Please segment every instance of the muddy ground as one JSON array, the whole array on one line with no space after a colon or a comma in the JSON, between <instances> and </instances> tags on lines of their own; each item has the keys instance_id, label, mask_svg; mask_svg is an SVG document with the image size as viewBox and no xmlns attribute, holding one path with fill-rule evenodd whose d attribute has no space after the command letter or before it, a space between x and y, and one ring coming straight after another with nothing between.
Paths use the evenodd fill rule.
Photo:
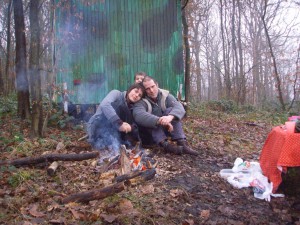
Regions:
<instances>
[{"instance_id":1,"label":"muddy ground","mask_svg":"<svg viewBox=\"0 0 300 225\"><path fill-rule=\"evenodd\" d=\"M199 156L165 154L158 148L145 148L145 151L158 161L155 178L135 186L126 186L126 189L114 195L101 200L94 200L87 203L74 203L62 204L62 199L71 194L102 188L103 184L99 173L92 165L93 159L74 162L62 162L53 177L46 174L47 165L14 168L2 165L0 173L0 224L7 224L159 224L163 225L174 224L300 224L299 195L292 193L283 198L271 198L270 202L255 198L251 188L236 189L219 176L219 170L227 168L232 168L234 160L238 157L250 161L258 161L265 139L273 126L261 119L217 113L215 117L199 115L193 111L184 120L184 127L189 141L192 147L200 152ZM91 147L84 141L77 140L86 134L82 129L69 128L62 130L56 127L49 127L46 139L28 139L28 132L26 128L20 131L21 124L18 120L7 116L1 119L1 160L11 160L23 157L40 156L43 152L58 153L79 153L92 151ZM298 183L285 183L290 187ZM58 148L58 143L64 144Z\"/></svg>"}]
</instances>

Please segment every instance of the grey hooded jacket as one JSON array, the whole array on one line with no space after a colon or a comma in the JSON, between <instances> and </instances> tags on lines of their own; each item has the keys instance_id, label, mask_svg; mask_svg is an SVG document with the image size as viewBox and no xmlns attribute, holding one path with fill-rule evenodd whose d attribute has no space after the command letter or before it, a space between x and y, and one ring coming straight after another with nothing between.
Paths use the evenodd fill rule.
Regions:
<instances>
[{"instance_id":1,"label":"grey hooded jacket","mask_svg":"<svg viewBox=\"0 0 300 225\"><path fill-rule=\"evenodd\" d=\"M163 93L162 89L159 89L159 92L157 98L157 103L155 103L152 99L147 96L145 97L150 103L152 107L152 112L148 112L148 107L146 102L142 100L134 104L133 111L133 117L136 123L141 126L149 128L156 128L159 117L163 116L164 110L162 109L171 108L170 113L167 115L173 115L176 119L181 120L184 116L186 112L182 105L179 101L177 101L175 97L169 93L168 93L165 101L161 100L163 99ZM162 105L165 104L165 106Z\"/></svg>"}]
</instances>

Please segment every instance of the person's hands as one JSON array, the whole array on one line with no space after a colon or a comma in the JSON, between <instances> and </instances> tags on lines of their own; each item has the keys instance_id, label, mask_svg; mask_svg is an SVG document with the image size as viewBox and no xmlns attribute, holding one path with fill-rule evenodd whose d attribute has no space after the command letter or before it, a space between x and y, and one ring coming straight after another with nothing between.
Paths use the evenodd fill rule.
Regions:
<instances>
[{"instance_id":1,"label":"person's hands","mask_svg":"<svg viewBox=\"0 0 300 225\"><path fill-rule=\"evenodd\" d=\"M173 125L170 123L169 123L166 125L165 126L168 131L168 132L172 132L173 130Z\"/></svg>"},{"instance_id":2,"label":"person's hands","mask_svg":"<svg viewBox=\"0 0 300 225\"><path fill-rule=\"evenodd\" d=\"M171 122L174 118L174 116L173 115L169 115L167 116L163 116L159 118L158 123L159 124L165 126L171 123Z\"/></svg>"},{"instance_id":3,"label":"person's hands","mask_svg":"<svg viewBox=\"0 0 300 225\"><path fill-rule=\"evenodd\" d=\"M119 128L120 133L121 132L125 132L126 133L131 132L132 129L130 124L129 124L125 122L124 121L120 127Z\"/></svg>"}]
</instances>

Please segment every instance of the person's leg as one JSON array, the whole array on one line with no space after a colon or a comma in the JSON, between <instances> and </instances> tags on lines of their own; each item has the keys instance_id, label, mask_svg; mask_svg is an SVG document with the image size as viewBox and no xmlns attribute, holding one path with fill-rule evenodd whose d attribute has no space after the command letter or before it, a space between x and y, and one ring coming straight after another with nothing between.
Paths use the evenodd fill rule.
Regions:
<instances>
[{"instance_id":1,"label":"person's leg","mask_svg":"<svg viewBox=\"0 0 300 225\"><path fill-rule=\"evenodd\" d=\"M168 142L165 129L161 126L156 127L158 128L152 129L152 136L155 143L162 147L166 151L164 152L172 153L176 154L181 155L183 150L183 147L181 146L174 145Z\"/></svg>"},{"instance_id":2,"label":"person's leg","mask_svg":"<svg viewBox=\"0 0 300 225\"><path fill-rule=\"evenodd\" d=\"M186 140L186 137L183 130L182 123L180 120L173 120L171 123L173 127L173 131L169 133L173 141L177 141L177 145L183 147L183 153L188 154L194 155L198 155L198 152L194 150L190 147L189 146ZM165 113L169 113L171 111L169 111L170 109L168 108Z\"/></svg>"}]
</instances>

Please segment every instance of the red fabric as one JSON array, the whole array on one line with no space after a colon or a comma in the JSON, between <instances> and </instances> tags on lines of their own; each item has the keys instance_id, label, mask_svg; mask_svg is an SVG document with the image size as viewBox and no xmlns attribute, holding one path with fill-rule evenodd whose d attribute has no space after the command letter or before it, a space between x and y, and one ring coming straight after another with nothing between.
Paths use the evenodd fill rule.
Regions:
<instances>
[{"instance_id":1,"label":"red fabric","mask_svg":"<svg viewBox=\"0 0 300 225\"><path fill-rule=\"evenodd\" d=\"M300 166L300 133L289 133L280 126L276 126L278 127L273 128L269 134L264 144L260 157L260 165L262 169L264 175L267 176L270 181L273 182L273 194L277 190L282 180L281 176L281 172L278 168L280 165L285 173L288 167Z\"/></svg>"}]
</instances>

